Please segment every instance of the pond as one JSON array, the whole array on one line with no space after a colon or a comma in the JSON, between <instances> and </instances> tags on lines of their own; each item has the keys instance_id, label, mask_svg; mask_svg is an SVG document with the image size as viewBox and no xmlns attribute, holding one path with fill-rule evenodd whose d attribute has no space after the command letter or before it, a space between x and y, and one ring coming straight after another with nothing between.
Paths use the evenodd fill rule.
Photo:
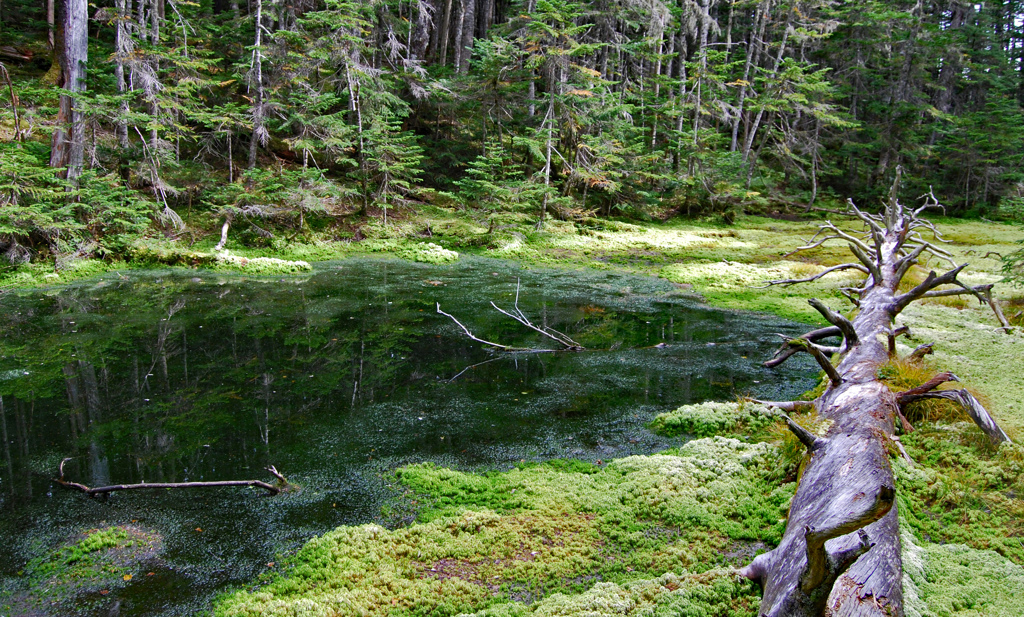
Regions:
<instances>
[{"instance_id":1,"label":"pond","mask_svg":"<svg viewBox=\"0 0 1024 617\"><path fill-rule=\"evenodd\" d=\"M389 473L399 465L425 460L469 470L505 469L524 461L571 458L593 462L663 449L671 443L645 428L655 415L689 402L732 399L743 394L786 399L814 386L815 369L804 358L773 371L760 366L778 345L775 333L799 334L805 327L769 316L708 308L684 288L656 278L585 271L526 269L499 261L463 258L456 265L436 266L386 260L353 260L321 264L310 276L264 278L185 270L112 274L59 289L7 293L0 297L0 578L7 597L24 591L26 564L90 529L126 524L160 541L141 574L121 586L101 590L85 585L59 610L62 615L193 615L208 609L216 593L253 580L310 537L343 524L408 522L408 507L390 507L400 494ZM51 480L64 457L67 478L92 486L123 483L272 478L263 468L272 464L302 489L272 498L247 488L117 492L102 500L64 489ZM489 302L511 309L519 289L518 307L536 323L559 329L583 345L587 351L554 353L497 353L467 338L452 321L436 312L437 303L482 338L522 347L549 348L548 341L495 311ZM40 616L57 610L38 606Z\"/></svg>"}]
</instances>

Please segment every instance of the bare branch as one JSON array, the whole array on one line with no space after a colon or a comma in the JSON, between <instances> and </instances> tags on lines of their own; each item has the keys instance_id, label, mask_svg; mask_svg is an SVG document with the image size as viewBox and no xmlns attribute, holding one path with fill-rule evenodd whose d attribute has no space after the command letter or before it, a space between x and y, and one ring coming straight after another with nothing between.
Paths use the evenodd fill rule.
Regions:
<instances>
[{"instance_id":1,"label":"bare branch","mask_svg":"<svg viewBox=\"0 0 1024 617\"><path fill-rule=\"evenodd\" d=\"M773 368L780 365L800 351L798 349L788 345L789 337L782 334L775 334L788 342L779 348L770 360L764 362L762 365L768 368ZM842 332L837 326L827 326L829 327L820 328L804 334L797 338L813 342L825 338L837 336L842 336ZM830 347L828 348L822 348L823 353L837 353L840 349Z\"/></svg>"},{"instance_id":2,"label":"bare branch","mask_svg":"<svg viewBox=\"0 0 1024 617\"><path fill-rule=\"evenodd\" d=\"M916 395L932 391L938 386L948 382L960 382L959 378L954 374L950 372L944 372L936 375L923 384L895 395L898 404L904 405L904 399Z\"/></svg>"},{"instance_id":3,"label":"bare branch","mask_svg":"<svg viewBox=\"0 0 1024 617\"><path fill-rule=\"evenodd\" d=\"M934 271L930 272L926 280L908 292L896 297L890 309L890 313L894 316L899 313L911 303L921 298L924 294L933 289L942 285L956 283L959 272L969 265L965 263L947 272L940 276L937 276Z\"/></svg>"},{"instance_id":4,"label":"bare branch","mask_svg":"<svg viewBox=\"0 0 1024 617\"><path fill-rule=\"evenodd\" d=\"M465 326L452 315L441 310L439 303L437 303L437 312L450 318L455 324L459 326L462 330L470 339L492 347L509 351L526 351L525 349L512 347L484 340L477 337Z\"/></svg>"},{"instance_id":5,"label":"bare branch","mask_svg":"<svg viewBox=\"0 0 1024 617\"><path fill-rule=\"evenodd\" d=\"M925 343L915 348L911 354L907 358L908 361L913 362L920 362L925 356L933 353L933 343Z\"/></svg>"},{"instance_id":6,"label":"bare branch","mask_svg":"<svg viewBox=\"0 0 1024 617\"><path fill-rule=\"evenodd\" d=\"M924 245L919 245L907 255L897 262L895 278L897 286L912 266L916 264L918 258L927 247Z\"/></svg>"},{"instance_id":7,"label":"bare branch","mask_svg":"<svg viewBox=\"0 0 1024 617\"><path fill-rule=\"evenodd\" d=\"M882 277L881 272L878 266L858 245L850 243L849 248L854 254L865 266L872 276L875 281L880 282L882 281Z\"/></svg>"},{"instance_id":8,"label":"bare branch","mask_svg":"<svg viewBox=\"0 0 1024 617\"><path fill-rule=\"evenodd\" d=\"M492 301L491 306L501 313L515 320L528 328L533 330L557 342L565 347L569 350L583 350L582 346L571 339L567 336L550 328L540 328L528 320L518 308L514 309L517 314L504 310L499 307Z\"/></svg>"},{"instance_id":9,"label":"bare branch","mask_svg":"<svg viewBox=\"0 0 1024 617\"><path fill-rule=\"evenodd\" d=\"M792 433L804 444L808 451L812 452L822 447L827 444L828 440L820 437L816 435L802 426L795 422L792 418L785 414L781 414L782 418L786 421L787 425Z\"/></svg>"},{"instance_id":10,"label":"bare branch","mask_svg":"<svg viewBox=\"0 0 1024 617\"><path fill-rule=\"evenodd\" d=\"M872 274L869 270L860 264L848 263L830 267L815 275L801 279L787 279L770 281L765 285L754 288L767 288L776 285L780 285L787 286L797 284L812 282L821 278L833 272L852 269L856 269L866 274Z\"/></svg>"},{"instance_id":11,"label":"bare branch","mask_svg":"<svg viewBox=\"0 0 1024 617\"><path fill-rule=\"evenodd\" d=\"M853 214L867 224L871 230L881 233L884 229L878 224L883 222L882 217L863 212L856 206L852 198L848 198L847 203Z\"/></svg>"},{"instance_id":12,"label":"bare branch","mask_svg":"<svg viewBox=\"0 0 1024 617\"><path fill-rule=\"evenodd\" d=\"M824 354L821 348L806 340L802 339L789 339L788 344L800 351L804 351L812 355L829 378L833 386L839 386L843 381L843 379L835 368Z\"/></svg>"},{"instance_id":13,"label":"bare branch","mask_svg":"<svg viewBox=\"0 0 1024 617\"><path fill-rule=\"evenodd\" d=\"M891 329L887 332L888 338L888 351L890 356L896 355L896 339L902 335L910 335L910 328L906 326L901 326L895 329Z\"/></svg>"},{"instance_id":14,"label":"bare branch","mask_svg":"<svg viewBox=\"0 0 1024 617\"><path fill-rule=\"evenodd\" d=\"M989 438L992 443L997 445L1003 442L1012 442L1006 434L998 425L981 403L969 392L964 389L956 390L934 391L917 394L904 395L900 401L901 405L924 399L943 399L952 401L960 404L972 419Z\"/></svg>"},{"instance_id":15,"label":"bare branch","mask_svg":"<svg viewBox=\"0 0 1024 617\"><path fill-rule=\"evenodd\" d=\"M64 480L64 466L65 462L72 459L64 458L59 467L59 476L53 480L65 488L77 490L91 496L109 493L122 490L157 489L199 488L231 487L238 486L249 486L264 489L271 495L279 494L282 489L281 485L274 485L258 480L243 480L192 482L123 484L91 488L82 484ZM271 465L267 470L277 477L281 484L288 485L287 480Z\"/></svg>"},{"instance_id":16,"label":"bare branch","mask_svg":"<svg viewBox=\"0 0 1024 617\"><path fill-rule=\"evenodd\" d=\"M822 302L816 298L812 298L807 301L815 309L830 323L839 328L844 337L847 348L853 347L860 341L853 325L847 318L829 308Z\"/></svg>"}]
</instances>

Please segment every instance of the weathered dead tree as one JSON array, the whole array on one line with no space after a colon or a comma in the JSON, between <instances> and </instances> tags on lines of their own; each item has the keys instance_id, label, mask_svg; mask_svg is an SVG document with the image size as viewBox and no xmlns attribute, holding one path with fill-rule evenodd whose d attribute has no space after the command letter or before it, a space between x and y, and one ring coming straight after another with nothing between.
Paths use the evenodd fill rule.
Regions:
<instances>
[{"instance_id":1,"label":"weathered dead tree","mask_svg":"<svg viewBox=\"0 0 1024 617\"><path fill-rule=\"evenodd\" d=\"M274 466L270 466L265 469L278 479L276 483L272 484L258 480L197 481L193 482L121 484L90 488L82 484L66 480L64 474L64 466L67 461L72 459L65 458L60 463L58 477L53 480L65 488L79 491L91 497L98 495L106 495L115 491L149 489L209 488L242 486L259 488L267 491L269 496L276 495L291 486L283 475L278 472Z\"/></svg>"},{"instance_id":2,"label":"weathered dead tree","mask_svg":"<svg viewBox=\"0 0 1024 617\"><path fill-rule=\"evenodd\" d=\"M844 294L859 308L852 320L812 298L809 303L832 325L789 340L766 365L776 366L798 352L810 353L829 377L828 389L812 403L817 415L831 424L824 436L815 435L786 417L789 427L807 448L809 456L790 507L786 531L778 547L757 557L740 573L764 585L760 613L764 617L877 616L903 616L901 551L895 497L895 483L888 453L894 443L894 424L902 404L921 397L943 397L959 402L969 409L979 403L964 391L933 391L948 375L924 390L893 394L875 373L896 351L895 339L907 330L894 327L894 320L910 303L924 298L970 294L993 307L1003 326L1007 325L991 299L990 286L966 286L956 278L966 265L953 264L952 255L921 234L929 230L936 241L942 241L938 230L920 214L927 208L939 205L932 195L917 209L905 209L897 199L899 171L882 215L861 212L850 200L848 212L865 226L861 231L844 230L830 221L821 226L819 234L799 250L810 250L832 241L847 242L856 260L825 271L859 270L867 276L859 287L844 289ZM903 294L898 291L900 281L926 252L952 265L950 270L940 275L932 271L925 281ZM1007 439L989 415L973 411L972 415L990 436ZM788 411L807 409L807 403L773 402L769 404ZM839 348L823 347L819 342L827 337L843 337ZM814 280L821 276L770 282L778 286ZM841 360L834 367L828 356L836 352ZM914 355L922 356L928 351L919 347Z\"/></svg>"}]
</instances>

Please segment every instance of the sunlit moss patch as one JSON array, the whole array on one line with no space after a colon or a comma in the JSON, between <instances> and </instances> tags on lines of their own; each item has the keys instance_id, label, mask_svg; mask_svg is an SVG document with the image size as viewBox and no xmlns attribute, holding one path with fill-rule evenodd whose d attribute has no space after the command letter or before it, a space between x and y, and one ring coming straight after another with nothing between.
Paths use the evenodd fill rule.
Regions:
<instances>
[{"instance_id":1,"label":"sunlit moss patch","mask_svg":"<svg viewBox=\"0 0 1024 617\"><path fill-rule=\"evenodd\" d=\"M776 421L776 415L764 406L756 403L715 402L710 401L702 403L683 406L673 411L659 414L650 427L657 433L668 436L690 435L703 437L744 432L748 434L758 432Z\"/></svg>"},{"instance_id":2,"label":"sunlit moss patch","mask_svg":"<svg viewBox=\"0 0 1024 617\"><path fill-rule=\"evenodd\" d=\"M220 616L348 613L447 615L488 609L494 614L524 614L521 610L552 614L589 606L599 614L619 608L661 604L732 607L739 612L712 612L707 614L752 614L757 599L752 586L714 568L742 564L755 550L778 543L793 487L765 480L775 455L773 446L717 437L690 442L671 454L631 457L598 464L533 464L502 473L468 474L428 464L401 468L396 476L428 504L416 525L391 531L378 526L343 527L308 543L292 560L286 574L262 587L225 598L216 609ZM668 571L677 578L661 577Z\"/></svg>"}]
</instances>

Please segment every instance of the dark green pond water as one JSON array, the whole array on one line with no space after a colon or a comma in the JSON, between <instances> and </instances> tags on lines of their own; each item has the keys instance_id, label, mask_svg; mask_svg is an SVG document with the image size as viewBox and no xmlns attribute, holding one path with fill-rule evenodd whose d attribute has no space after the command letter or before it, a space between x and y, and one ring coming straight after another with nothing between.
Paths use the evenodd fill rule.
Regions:
<instances>
[{"instance_id":1,"label":"dark green pond water","mask_svg":"<svg viewBox=\"0 0 1024 617\"><path fill-rule=\"evenodd\" d=\"M466 469L502 469L520 462L569 457L592 461L656 451L671 444L645 428L655 415L683 404L747 394L784 399L812 387L815 370L803 362L770 372L759 365L777 346L775 332L798 334L802 327L769 316L709 309L679 287L657 279L590 272L521 269L503 262L467 259L448 267L379 260L327 263L310 276L266 279L183 270L113 275L53 291L9 292L0 297L0 579L8 600L22 587L25 564L87 530L128 523L163 537L163 550L131 582L111 588L107 595L88 588L58 614L191 615L208 609L216 593L251 580L307 539L341 524L404 523L388 473L398 465L425 460ZM115 483L270 478L263 468L272 463L303 490L271 498L249 488L119 492L102 501L63 489L50 479L65 456L67 478L93 486ZM435 312L436 301L482 338L518 346L548 347L546 341L491 309L489 301L511 307L518 278L521 282L520 308L534 321L566 332L589 350L576 353L496 354L466 338L451 321Z\"/></svg>"}]
</instances>

